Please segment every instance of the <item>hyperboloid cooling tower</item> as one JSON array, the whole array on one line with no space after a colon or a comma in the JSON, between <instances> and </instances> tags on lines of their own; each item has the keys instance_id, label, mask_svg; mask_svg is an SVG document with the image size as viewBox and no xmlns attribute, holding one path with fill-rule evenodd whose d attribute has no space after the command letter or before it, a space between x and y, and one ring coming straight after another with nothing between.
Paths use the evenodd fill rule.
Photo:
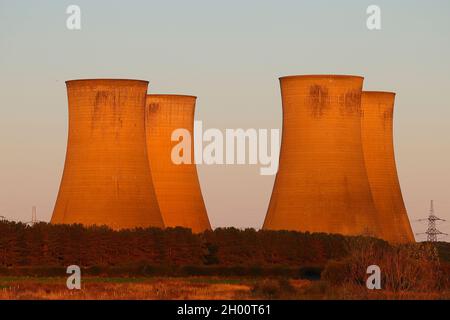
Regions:
<instances>
[{"instance_id":1,"label":"hyperboloid cooling tower","mask_svg":"<svg viewBox=\"0 0 450 320\"><path fill-rule=\"evenodd\" d=\"M279 169L263 229L338 233L346 235L355 235L362 234L380 236L380 230L365 168L361 136L361 97L363 78L354 76L321 75L291 76L280 78L283 109L283 130Z\"/></svg>"},{"instance_id":2,"label":"hyperboloid cooling tower","mask_svg":"<svg viewBox=\"0 0 450 320\"><path fill-rule=\"evenodd\" d=\"M173 147L180 141L172 141L172 133L177 129L186 129L189 133L191 138L190 149L182 152L189 152L191 156L187 158L193 159L194 153L193 132L196 97L180 95L147 95L146 120L147 144L149 152L149 160L156 194L166 228L179 226L189 228L194 232L201 232L211 228L203 200L195 164L174 164L171 156Z\"/></svg>"},{"instance_id":3,"label":"hyperboloid cooling tower","mask_svg":"<svg viewBox=\"0 0 450 320\"><path fill-rule=\"evenodd\" d=\"M395 93L385 92L363 92L361 105L363 114L362 121L362 133L364 156L370 185L375 205L382 230L382 238L388 241L395 242L413 242L414 238L404 204L398 179L395 161L393 139L393 113Z\"/></svg>"},{"instance_id":4,"label":"hyperboloid cooling tower","mask_svg":"<svg viewBox=\"0 0 450 320\"><path fill-rule=\"evenodd\" d=\"M62 180L51 223L66 224L80 223L86 225L106 225L115 229L142 227L163 227L163 222L154 191L147 156L144 115L145 104L148 82L135 80L114 80L101 79L97 80L76 80L66 82L68 92L69 110L69 129L66 159Z\"/></svg>"}]
</instances>

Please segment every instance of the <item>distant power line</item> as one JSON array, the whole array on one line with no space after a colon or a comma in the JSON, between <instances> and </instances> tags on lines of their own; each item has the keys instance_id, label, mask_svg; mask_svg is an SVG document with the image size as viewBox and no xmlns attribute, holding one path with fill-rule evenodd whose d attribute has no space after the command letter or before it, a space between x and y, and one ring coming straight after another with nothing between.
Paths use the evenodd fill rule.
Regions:
<instances>
[{"instance_id":1,"label":"distant power line","mask_svg":"<svg viewBox=\"0 0 450 320\"><path fill-rule=\"evenodd\" d=\"M427 236L427 241L430 242L437 242L438 240L438 236L443 235L445 236L449 234L440 231L436 226L436 221L447 221L445 220L437 217L434 212L434 204L432 199L431 202L429 214L428 218L424 219L419 219L416 221L427 221L428 223L428 227L426 231L421 233L416 233L416 235L426 234Z\"/></svg>"},{"instance_id":2,"label":"distant power line","mask_svg":"<svg viewBox=\"0 0 450 320\"><path fill-rule=\"evenodd\" d=\"M37 210L36 206L33 206L32 209L32 214L31 221L24 223L26 224L32 226L36 224L42 222L37 219Z\"/></svg>"}]
</instances>

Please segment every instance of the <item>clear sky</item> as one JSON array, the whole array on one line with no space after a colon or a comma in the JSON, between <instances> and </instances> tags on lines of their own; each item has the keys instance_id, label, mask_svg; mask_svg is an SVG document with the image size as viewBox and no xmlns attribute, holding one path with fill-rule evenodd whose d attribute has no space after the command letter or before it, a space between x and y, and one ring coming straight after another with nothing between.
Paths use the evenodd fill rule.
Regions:
<instances>
[{"instance_id":1,"label":"clear sky","mask_svg":"<svg viewBox=\"0 0 450 320\"><path fill-rule=\"evenodd\" d=\"M152 93L178 93L198 95L196 119L203 120L205 127L230 128L281 128L281 106L278 77L291 74L330 73L365 75L365 89L396 91L397 95L395 115L395 139L397 163L403 193L411 221L426 216L430 200L434 198L437 215L450 220L450 107L448 95L450 87L450 2L446 0L422 1L353 0L339 1L269 1L257 0L197 1L78 0L64 1L44 0L34 1L0 0L0 214L14 220L30 221L32 205L37 206L38 218L46 221L50 219L63 168L67 135L67 101L64 81L69 79L109 77L148 79ZM199 166L199 174L212 225L261 228L275 177L259 176L258 166L227 166L219 167ZM66 28L66 7L72 4L80 5L82 14L82 30L71 31ZM366 9L371 3L381 7L382 30L370 32L366 26ZM411 222L416 232L426 229L427 225ZM440 225L443 231L450 233L450 222Z\"/></svg>"}]
</instances>

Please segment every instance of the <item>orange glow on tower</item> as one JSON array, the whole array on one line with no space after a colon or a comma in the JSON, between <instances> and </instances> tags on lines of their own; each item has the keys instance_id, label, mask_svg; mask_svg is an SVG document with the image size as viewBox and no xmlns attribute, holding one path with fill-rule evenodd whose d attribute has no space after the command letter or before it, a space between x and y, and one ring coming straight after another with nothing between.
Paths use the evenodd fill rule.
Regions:
<instances>
[{"instance_id":1,"label":"orange glow on tower","mask_svg":"<svg viewBox=\"0 0 450 320\"><path fill-rule=\"evenodd\" d=\"M287 230L336 233L347 235L367 235L380 236L380 230L364 162L361 134L361 97L363 78L354 76L322 75L290 76L280 79L283 110L283 127L279 169L276 179L272 196L263 228L273 230Z\"/></svg>"},{"instance_id":2,"label":"orange glow on tower","mask_svg":"<svg viewBox=\"0 0 450 320\"><path fill-rule=\"evenodd\" d=\"M409 221L406 209L404 205L396 168L393 141L393 111L394 107L395 93L385 92L363 92L361 105L363 113L362 122L362 131L363 147L366 166L372 194L380 223L382 227L382 238L388 241L400 243L405 242L413 242L414 238Z\"/></svg>"},{"instance_id":3,"label":"orange glow on tower","mask_svg":"<svg viewBox=\"0 0 450 320\"><path fill-rule=\"evenodd\" d=\"M135 80L117 80L100 79L96 80L75 80L66 82L68 94L69 112L69 125L67 150L64 171L51 223L60 224L106 225L114 229L142 227L164 227L163 222L154 191L148 162L145 133L144 111L148 82Z\"/></svg>"},{"instance_id":4,"label":"orange glow on tower","mask_svg":"<svg viewBox=\"0 0 450 320\"><path fill-rule=\"evenodd\" d=\"M149 154L149 161L152 173L155 190L163 218L166 227L174 227L179 226L189 228L194 232L200 232L211 229L202 195L195 164L174 164L171 157L172 148L180 142L171 140L173 131L177 129L185 129L189 131L191 138L191 160L194 154L193 132L196 97L180 95L147 95L146 120L147 143Z\"/></svg>"}]
</instances>

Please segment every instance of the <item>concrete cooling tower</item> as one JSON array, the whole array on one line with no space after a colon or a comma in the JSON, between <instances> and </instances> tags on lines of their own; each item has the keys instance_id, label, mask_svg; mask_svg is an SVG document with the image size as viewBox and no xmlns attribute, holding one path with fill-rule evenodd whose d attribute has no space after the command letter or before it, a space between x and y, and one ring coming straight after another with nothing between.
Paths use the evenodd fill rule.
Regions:
<instances>
[{"instance_id":1,"label":"concrete cooling tower","mask_svg":"<svg viewBox=\"0 0 450 320\"><path fill-rule=\"evenodd\" d=\"M211 229L201 191L195 164L175 164L171 157L173 147L180 142L171 140L173 131L177 129L188 129L192 141L190 150L192 162L194 154L193 132L196 97L177 95L148 95L146 107L146 121L147 147L149 151L149 161L152 173L155 190L163 218L166 227L174 227L179 226L189 228L194 232L200 232Z\"/></svg>"},{"instance_id":2,"label":"concrete cooling tower","mask_svg":"<svg viewBox=\"0 0 450 320\"><path fill-rule=\"evenodd\" d=\"M363 78L354 76L321 75L291 76L280 78L283 110L283 129L279 168L263 229L335 233L346 235L365 235L380 236L380 230L364 162L361 134L361 97Z\"/></svg>"},{"instance_id":3,"label":"concrete cooling tower","mask_svg":"<svg viewBox=\"0 0 450 320\"><path fill-rule=\"evenodd\" d=\"M68 92L69 116L68 143L64 171L51 223L56 224L69 224L78 223L86 225L106 225L114 229L142 227L163 227L163 222L153 187L151 174L149 170L145 134L144 111L148 82L135 80L100 80L76 80L66 82Z\"/></svg>"},{"instance_id":4,"label":"concrete cooling tower","mask_svg":"<svg viewBox=\"0 0 450 320\"><path fill-rule=\"evenodd\" d=\"M363 92L361 105L363 113L362 122L362 134L365 162L372 194L382 229L382 238L388 241L400 243L403 242L413 242L414 238L404 204L398 179L395 161L393 139L393 113L395 93L383 92Z\"/></svg>"}]
</instances>

